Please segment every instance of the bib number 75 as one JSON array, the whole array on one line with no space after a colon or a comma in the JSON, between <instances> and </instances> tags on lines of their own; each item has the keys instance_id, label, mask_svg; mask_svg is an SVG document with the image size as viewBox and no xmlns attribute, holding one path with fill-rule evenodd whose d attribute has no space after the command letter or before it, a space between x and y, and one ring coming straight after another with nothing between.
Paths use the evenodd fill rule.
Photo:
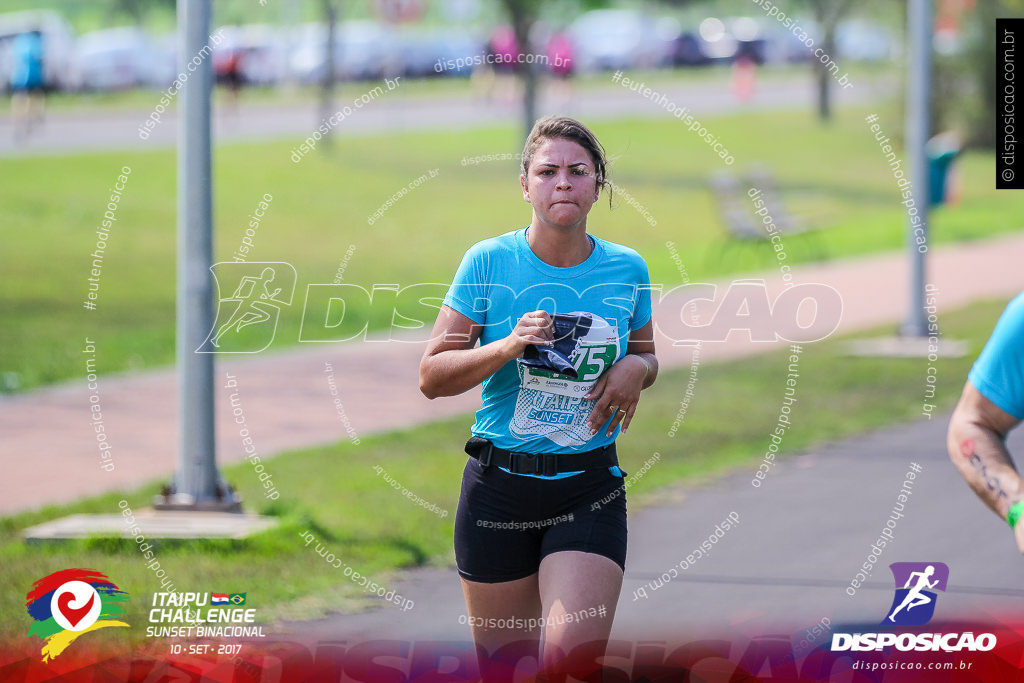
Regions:
<instances>
[{"instance_id":1,"label":"bib number 75","mask_svg":"<svg viewBox=\"0 0 1024 683\"><path fill-rule=\"evenodd\" d=\"M580 380L587 381L596 380L615 361L616 355L615 345L609 344L602 344L593 346L584 346L579 349L574 365Z\"/></svg>"}]
</instances>

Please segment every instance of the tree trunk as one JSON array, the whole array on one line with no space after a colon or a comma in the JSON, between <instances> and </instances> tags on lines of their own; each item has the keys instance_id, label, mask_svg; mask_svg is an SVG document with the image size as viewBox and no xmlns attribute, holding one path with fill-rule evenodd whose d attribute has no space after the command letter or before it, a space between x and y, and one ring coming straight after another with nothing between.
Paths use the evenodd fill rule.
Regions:
<instances>
[{"instance_id":1,"label":"tree trunk","mask_svg":"<svg viewBox=\"0 0 1024 683\"><path fill-rule=\"evenodd\" d=\"M996 149L996 108L997 96L994 72L997 56L996 18L1013 16L1012 9L1005 2L980 2L977 8L974 22L981 35L967 54L978 90L975 101L981 104L977 107L978 113L971 118L967 137L967 145L988 149Z\"/></svg>"},{"instance_id":2,"label":"tree trunk","mask_svg":"<svg viewBox=\"0 0 1024 683\"><path fill-rule=\"evenodd\" d=\"M833 77L826 65L816 59L816 67L818 74L818 118L823 123L829 123L832 118L832 83ZM834 26L830 26L825 29L825 34L822 45L824 52L830 56L834 54L835 45Z\"/></svg>"},{"instance_id":3,"label":"tree trunk","mask_svg":"<svg viewBox=\"0 0 1024 683\"><path fill-rule=\"evenodd\" d=\"M812 0L811 4L815 20L822 28L822 42L819 48L834 61L836 60L835 37L838 23L848 11L852 4L851 0ZM830 123L832 115L832 75L825 64L821 63L817 56L813 56L814 61L813 65L817 79L817 111L819 120L823 123Z\"/></svg>"},{"instance_id":4,"label":"tree trunk","mask_svg":"<svg viewBox=\"0 0 1024 683\"><path fill-rule=\"evenodd\" d=\"M534 65L529 64L522 65L522 75L524 87L523 114L524 112L524 140L529 134L537 117L537 96L539 81Z\"/></svg>"},{"instance_id":5,"label":"tree trunk","mask_svg":"<svg viewBox=\"0 0 1024 683\"><path fill-rule=\"evenodd\" d=\"M509 14L520 54L529 54L533 51L530 42L530 33L537 16L537 10L536 3L531 0L503 0ZM533 64L520 63L515 70L522 80L524 89L523 98L524 134L524 140L528 135L537 117L537 103L539 84L538 73Z\"/></svg>"},{"instance_id":6,"label":"tree trunk","mask_svg":"<svg viewBox=\"0 0 1024 683\"><path fill-rule=\"evenodd\" d=\"M320 115L318 123L330 117L334 112L334 86L336 78L334 57L335 51L337 17L338 13L333 0L322 0L322 5L327 28L325 65L323 77L321 84L320 109ZM332 131L328 130L321 139L323 146L329 148L331 143Z\"/></svg>"}]
</instances>

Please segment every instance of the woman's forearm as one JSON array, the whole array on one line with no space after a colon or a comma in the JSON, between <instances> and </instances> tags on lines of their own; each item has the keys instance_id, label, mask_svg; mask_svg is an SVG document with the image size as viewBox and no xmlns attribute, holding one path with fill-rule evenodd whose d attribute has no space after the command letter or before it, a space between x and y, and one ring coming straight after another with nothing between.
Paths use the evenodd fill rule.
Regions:
<instances>
[{"instance_id":1,"label":"woman's forearm","mask_svg":"<svg viewBox=\"0 0 1024 683\"><path fill-rule=\"evenodd\" d=\"M420 369L420 390L429 399L460 394L480 384L522 352L507 338L470 349L451 349L438 352L424 357Z\"/></svg>"},{"instance_id":2,"label":"woman's forearm","mask_svg":"<svg viewBox=\"0 0 1024 683\"><path fill-rule=\"evenodd\" d=\"M1009 506L1024 498L1024 484L1011 459L1002 437L992 430L966 420L960 420L955 414L947 445L951 459L970 486L982 501L1002 518L1006 517Z\"/></svg>"}]
</instances>

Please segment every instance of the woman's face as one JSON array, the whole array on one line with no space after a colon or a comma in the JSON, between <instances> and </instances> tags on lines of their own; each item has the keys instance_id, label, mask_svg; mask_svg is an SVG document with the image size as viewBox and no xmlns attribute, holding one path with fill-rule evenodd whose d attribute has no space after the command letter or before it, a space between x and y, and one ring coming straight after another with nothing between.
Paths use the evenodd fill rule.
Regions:
<instances>
[{"instance_id":1,"label":"woman's face","mask_svg":"<svg viewBox=\"0 0 1024 683\"><path fill-rule=\"evenodd\" d=\"M590 208L599 197L599 190L596 180L596 170L588 152L578 143L565 139L550 139L542 141L531 160L527 176L520 176L524 199L532 204L536 217L548 224L563 227L573 227L585 221Z\"/></svg>"}]
</instances>

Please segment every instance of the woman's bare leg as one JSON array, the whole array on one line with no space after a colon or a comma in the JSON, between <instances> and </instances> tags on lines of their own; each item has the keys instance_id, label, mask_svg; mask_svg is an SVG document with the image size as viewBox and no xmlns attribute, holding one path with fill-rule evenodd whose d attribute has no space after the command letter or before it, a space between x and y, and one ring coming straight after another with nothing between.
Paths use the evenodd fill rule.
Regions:
<instances>
[{"instance_id":1,"label":"woman's bare leg","mask_svg":"<svg viewBox=\"0 0 1024 683\"><path fill-rule=\"evenodd\" d=\"M478 663L482 669L489 664L485 657L500 664L508 664L514 667L515 663L525 652L539 659L541 629L537 626L542 615L537 573L519 580L496 583L473 582L462 578L462 585L474 642L478 648ZM519 619L523 628L498 627L489 623ZM507 651L497 658L500 649L512 643L520 643L511 651ZM534 628L526 628L530 624Z\"/></svg>"},{"instance_id":2,"label":"woman's bare leg","mask_svg":"<svg viewBox=\"0 0 1024 683\"><path fill-rule=\"evenodd\" d=\"M562 660L582 643L597 643L602 650L609 637L623 579L623 571L614 561L601 555L576 551L560 551L544 557L539 570L539 587L545 621L542 661L545 671L553 672L563 665L570 667L572 663ZM593 607L598 616L591 616L590 611ZM584 661L593 661L589 652ZM572 622L566 619L567 615L572 615Z\"/></svg>"}]
</instances>

